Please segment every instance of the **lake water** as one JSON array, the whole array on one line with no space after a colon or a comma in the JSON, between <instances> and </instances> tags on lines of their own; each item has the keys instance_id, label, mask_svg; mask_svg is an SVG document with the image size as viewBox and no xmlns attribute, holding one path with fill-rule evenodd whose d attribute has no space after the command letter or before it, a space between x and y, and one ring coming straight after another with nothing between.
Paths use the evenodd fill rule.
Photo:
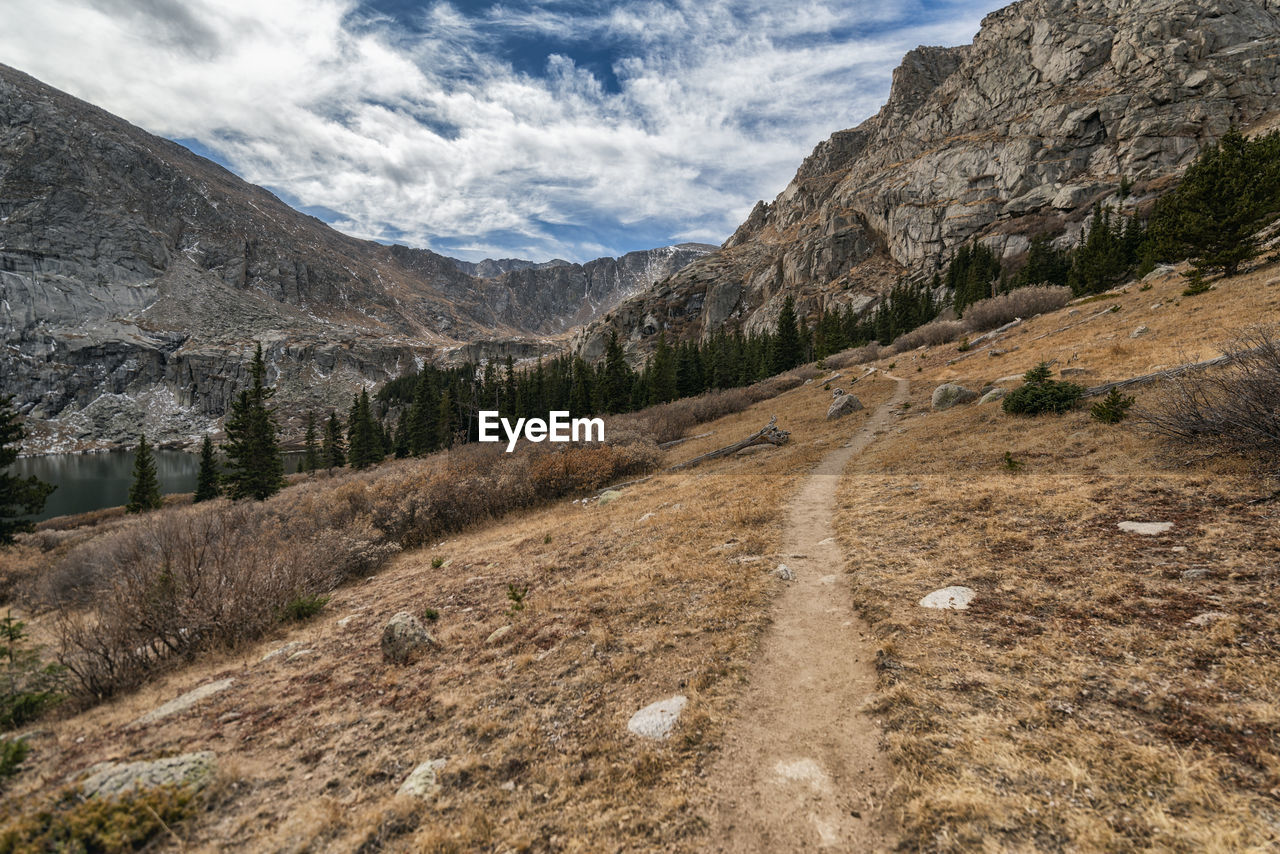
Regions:
<instances>
[{"instance_id":1,"label":"lake water","mask_svg":"<svg viewBox=\"0 0 1280 854\"><path fill-rule=\"evenodd\" d=\"M33 475L57 487L46 503L43 513L32 518L38 520L123 505L128 502L128 491L132 483L134 454L128 451L82 454L57 454L19 458L10 469L10 473L23 477ZM171 450L154 450L162 494L194 492L200 459L197 454ZM285 454L285 468L288 473L296 470L300 454Z\"/></svg>"}]
</instances>

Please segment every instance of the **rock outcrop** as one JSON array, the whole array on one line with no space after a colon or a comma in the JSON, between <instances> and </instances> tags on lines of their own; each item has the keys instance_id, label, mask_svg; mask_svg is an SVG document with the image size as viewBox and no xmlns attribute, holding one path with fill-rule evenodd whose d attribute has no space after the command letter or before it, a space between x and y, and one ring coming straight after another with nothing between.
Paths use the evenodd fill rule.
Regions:
<instances>
[{"instance_id":1,"label":"rock outcrop","mask_svg":"<svg viewBox=\"0 0 1280 854\"><path fill-rule=\"evenodd\" d=\"M696 261L590 326L577 340L590 358L600 352L612 326L633 350L645 349L662 328L672 337L698 337L725 324L756 329L774 323L784 295L795 295L801 314L850 303L861 309L900 274L929 273L961 244L979 239L1010 260L1024 253L1032 236L1046 232L1074 242L1095 201L1120 202L1115 193L1122 176L1135 184L1124 206L1147 205L1193 157L1199 148L1233 126L1249 127L1280 106L1280 4L1267 0L1022 0L987 16L973 44L952 48L921 47L908 53L894 75L891 95L879 114L820 143L773 203L760 202L720 251Z\"/></svg>"},{"instance_id":2,"label":"rock outcrop","mask_svg":"<svg viewBox=\"0 0 1280 854\"><path fill-rule=\"evenodd\" d=\"M242 368L256 341L263 343L282 413L347 406L352 392L395 376L426 359L497 355L505 348L535 356L551 345L542 338L592 318L714 248L690 243L579 264L506 261L470 265L427 251L349 238L177 144L152 136L121 119L0 65L0 394L12 394L34 433L27 450L86 447L133 441L142 429L159 442L191 441L216 426L246 378ZM475 344L492 339L509 342L491 347Z\"/></svg>"}]
</instances>

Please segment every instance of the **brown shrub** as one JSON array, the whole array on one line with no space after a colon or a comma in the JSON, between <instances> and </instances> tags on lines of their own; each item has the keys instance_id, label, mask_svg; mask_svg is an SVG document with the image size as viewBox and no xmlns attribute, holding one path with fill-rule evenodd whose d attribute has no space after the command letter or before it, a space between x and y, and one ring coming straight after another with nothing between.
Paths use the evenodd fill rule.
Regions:
<instances>
[{"instance_id":1,"label":"brown shrub","mask_svg":"<svg viewBox=\"0 0 1280 854\"><path fill-rule=\"evenodd\" d=\"M470 445L423 460L403 460L373 469L303 482L262 503L216 501L194 506L168 508L137 518L72 550L57 568L57 582L46 588L61 636L60 662L68 668L85 700L100 698L140 683L151 671L209 648L231 646L260 636L279 620L282 607L299 597L325 594L346 579L374 571L401 548L422 545L477 522L567 494L595 490L621 478L650 470L659 458L652 442L553 448L537 447L508 455L493 445Z\"/></svg>"},{"instance_id":2,"label":"brown shrub","mask_svg":"<svg viewBox=\"0 0 1280 854\"><path fill-rule=\"evenodd\" d=\"M880 358L884 349L877 341L862 346L848 349L826 357L823 362L828 369L838 369L873 361Z\"/></svg>"},{"instance_id":3,"label":"brown shrub","mask_svg":"<svg viewBox=\"0 0 1280 854\"><path fill-rule=\"evenodd\" d=\"M1274 477L1280 470L1280 327L1259 327L1243 334L1225 348L1229 360L1223 368L1185 373L1168 379L1160 386L1155 403L1138 412L1138 419L1150 431L1201 456L1233 455L1258 460L1264 472Z\"/></svg>"},{"instance_id":4,"label":"brown shrub","mask_svg":"<svg viewBox=\"0 0 1280 854\"><path fill-rule=\"evenodd\" d=\"M1071 298L1070 288L1055 286L1035 286L1021 288L973 303L964 310L963 323L969 332L981 332L996 328L1019 318L1025 318L1062 308Z\"/></svg>"},{"instance_id":5,"label":"brown shrub","mask_svg":"<svg viewBox=\"0 0 1280 854\"><path fill-rule=\"evenodd\" d=\"M891 344L895 353L902 353L923 346L934 346L951 342L960 337L964 332L966 328L965 324L952 320L934 320L900 336Z\"/></svg>"}]
</instances>

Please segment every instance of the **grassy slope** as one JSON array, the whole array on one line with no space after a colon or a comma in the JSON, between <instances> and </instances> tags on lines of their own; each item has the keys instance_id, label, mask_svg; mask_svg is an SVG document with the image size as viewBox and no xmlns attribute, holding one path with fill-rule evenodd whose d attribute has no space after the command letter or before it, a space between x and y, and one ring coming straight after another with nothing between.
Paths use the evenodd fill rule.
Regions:
<instances>
[{"instance_id":1,"label":"grassy slope","mask_svg":"<svg viewBox=\"0 0 1280 854\"><path fill-rule=\"evenodd\" d=\"M915 379L915 398L896 435L853 462L842 487L837 526L847 551L854 596L880 639L880 693L869 709L886 728L892 757L902 774L896 807L908 850L1243 851L1280 845L1280 620L1274 608L1280 568L1277 504L1247 505L1264 487L1231 465L1176 467L1158 443L1128 425L1102 426L1082 411L1028 421L1006 416L993 404L929 413L928 395L939 381L956 380L974 387L1050 358L1088 372L1076 380L1090 385L1218 354L1216 346L1243 323L1280 321L1280 270L1273 266L1219 285L1213 293L1182 299L1183 280L1174 275L1141 290L1030 321L997 343L1007 356L977 355L949 366L955 346L896 356L897 372ZM955 584L971 586L979 596L968 612L928 611L915 603L932 589ZM1173 521L1173 531L1155 538L1122 533L1118 520ZM1230 615L1203 628L1187 621L1210 610ZM1121 307L1073 329L1055 332L1110 305ZM1012 473L1002 464L1006 450L1024 466ZM1154 403L1155 390L1138 393L1138 406ZM1152 331L1134 340L1129 334L1140 324Z\"/></svg>"},{"instance_id":2,"label":"grassy slope","mask_svg":"<svg viewBox=\"0 0 1280 854\"><path fill-rule=\"evenodd\" d=\"M1178 468L1133 428L1096 425L1084 412L1037 420L1012 419L990 404L929 413L928 394L944 379L976 386L1050 358L1089 371L1080 381L1102 382L1209 355L1240 322L1280 319L1280 291L1274 266L1184 300L1179 278L1030 321L998 342L1006 356L962 355L951 345L885 359L913 383L912 407L847 472L836 519L849 561L852 595L881 636L882 691L872 707L902 776L893 807L911 849L1239 850L1273 844L1277 829L1277 617L1266 607L1277 582L1276 506L1239 504L1262 487L1230 466ZM697 850L708 799L703 779L766 623L785 502L803 472L865 421L864 412L830 425L822 419L829 396L816 382L704 427L715 434L671 450L672 463L748 434L775 412L794 438L789 447L655 478L604 507L558 503L402 556L373 579L340 589L322 616L255 647L173 673L137 693L50 726L11 791L13 810L35 805L95 761L211 749L221 756L224 780L216 806L181 830L190 847L212 849L229 838L254 850L470 850ZM377 639L388 616L436 607L440 651L409 669L383 665ZM645 744L624 732L633 710L679 691L692 701L671 742ZM129 721L198 684L229 675L235 687L168 721L131 731ZM447 757L440 798L426 804L394 796L401 780L419 761ZM980 594L968 613L925 612L915 602L935 587L963 583ZM1174 521L1173 533L1150 539L1118 532L1118 519ZM529 585L528 610L509 618L506 584ZM890 383L870 378L855 389L869 406L889 397ZM291 661L258 659L287 640L315 651ZM1188 618L1213 609L1233 615L1205 629L1187 625ZM1002 469L1005 450L1026 465L1016 474ZM1060 332L1114 303L1122 309ZM506 623L514 629L493 646L485 638ZM1183 570L1204 568L1204 578L1183 581ZM1152 333L1128 338L1139 323Z\"/></svg>"},{"instance_id":3,"label":"grassy slope","mask_svg":"<svg viewBox=\"0 0 1280 854\"><path fill-rule=\"evenodd\" d=\"M829 425L824 419L829 394L816 382L695 430L715 434L671 449L669 463L686 459L747 435L776 412L795 440L784 448L707 464L690 472L656 477L603 507L559 503L400 557L366 582L339 589L323 615L266 643L174 673L130 696L53 725L51 735L36 740L28 769L15 781L15 810L36 803L93 762L211 749L221 756L225 779L218 805L183 831L190 846L211 849L229 838L255 850L353 850L368 842L418 850L525 849L582 850L696 848L706 801L702 778L766 620L782 520L781 508L798 477L863 421L863 412ZM398 610L420 613L429 606L440 612L433 630L442 647L420 664L405 668L382 664L378 643L383 624ZM677 692L691 699L678 731L667 744L646 743L625 732L634 710ZM134 731L127 726L141 714L206 681L230 676L236 685L185 714ZM404 777L419 761L447 757L443 794L430 805L394 796ZM260 663L262 655L288 641L299 641L314 654ZM869 405L888 396L892 384L871 378L856 387ZM529 587L526 611L510 617L507 584ZM492 646L485 641L494 630L510 623L512 631ZM449 562L432 570L435 556Z\"/></svg>"}]
</instances>

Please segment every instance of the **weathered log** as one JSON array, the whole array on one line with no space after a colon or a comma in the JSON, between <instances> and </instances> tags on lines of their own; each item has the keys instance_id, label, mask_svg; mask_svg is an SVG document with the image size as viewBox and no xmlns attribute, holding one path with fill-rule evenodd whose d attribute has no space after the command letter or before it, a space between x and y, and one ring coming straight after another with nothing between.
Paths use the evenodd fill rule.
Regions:
<instances>
[{"instance_id":1,"label":"weathered log","mask_svg":"<svg viewBox=\"0 0 1280 854\"><path fill-rule=\"evenodd\" d=\"M671 467L667 471L676 471L690 468L707 461L727 456L752 445L763 444L783 445L789 440L790 432L776 428L777 419L774 415L765 427L748 437L740 441L694 458Z\"/></svg>"},{"instance_id":2,"label":"weathered log","mask_svg":"<svg viewBox=\"0 0 1280 854\"><path fill-rule=\"evenodd\" d=\"M686 437L659 444L657 448L664 450L692 440L708 437L714 435L714 431L692 436Z\"/></svg>"},{"instance_id":3,"label":"weathered log","mask_svg":"<svg viewBox=\"0 0 1280 854\"><path fill-rule=\"evenodd\" d=\"M1228 363L1234 358L1229 355L1224 355L1216 358L1199 362L1183 364L1169 369L1104 384L1088 388L1083 392L1082 397L1091 397L1107 393L1113 389L1120 389L1145 384L1166 378L1171 378L1185 373Z\"/></svg>"}]
</instances>

